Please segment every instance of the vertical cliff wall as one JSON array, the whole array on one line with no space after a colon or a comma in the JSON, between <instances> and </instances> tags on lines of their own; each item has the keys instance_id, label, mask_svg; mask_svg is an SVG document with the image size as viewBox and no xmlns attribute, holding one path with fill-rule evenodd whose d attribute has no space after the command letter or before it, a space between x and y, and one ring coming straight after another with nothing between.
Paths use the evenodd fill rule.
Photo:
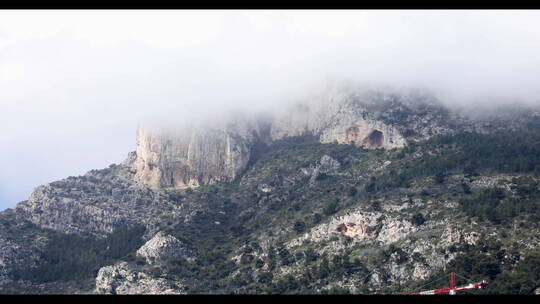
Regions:
<instances>
[{"instance_id":1,"label":"vertical cliff wall","mask_svg":"<svg viewBox=\"0 0 540 304\"><path fill-rule=\"evenodd\" d=\"M142 127L138 129L136 156L133 165L136 171L136 181L158 188L167 187L182 188L233 180L245 170L254 144L259 140L267 143L287 137L303 135L307 133L317 136L321 143L351 144L366 149L390 149L405 147L412 134L416 134L414 140L421 140L433 135L446 132L446 113L441 105L434 103L432 99L419 95L402 95L377 91L363 91L338 88L322 91L317 95L277 111L263 122L250 116L239 119L237 117L224 123L171 129L166 132ZM404 133L410 134L406 140Z\"/></svg>"},{"instance_id":2,"label":"vertical cliff wall","mask_svg":"<svg viewBox=\"0 0 540 304\"><path fill-rule=\"evenodd\" d=\"M313 100L307 103L294 105L279 114L272 125L271 136L274 140L289 136L295 136L308 132L318 136L322 143L354 144L359 147L370 149L387 149L403 147L407 144L398 129L376 117L376 113L368 110L367 106L372 100L373 96L365 95L360 97L353 91L339 89L325 91L318 95L313 96Z\"/></svg>"},{"instance_id":3,"label":"vertical cliff wall","mask_svg":"<svg viewBox=\"0 0 540 304\"><path fill-rule=\"evenodd\" d=\"M136 171L135 177L137 181L157 188L171 187L180 188L193 187L205 184L210 184L220 181L229 181L235 179L248 165L252 145L258 137L257 128L248 122L232 122L221 126L206 128L194 126L188 129L173 131L163 131L142 127L138 127L136 155L133 165Z\"/></svg>"}]
</instances>

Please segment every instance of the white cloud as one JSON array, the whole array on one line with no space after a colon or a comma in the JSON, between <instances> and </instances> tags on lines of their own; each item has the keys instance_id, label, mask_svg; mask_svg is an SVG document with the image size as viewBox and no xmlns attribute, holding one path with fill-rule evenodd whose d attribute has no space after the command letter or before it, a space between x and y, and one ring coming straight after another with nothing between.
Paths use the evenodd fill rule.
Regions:
<instances>
[{"instance_id":1,"label":"white cloud","mask_svg":"<svg viewBox=\"0 0 540 304\"><path fill-rule=\"evenodd\" d=\"M400 85L420 85L432 88L456 102L508 97L535 100L540 92L536 77L540 72L540 11L270 11L260 10L238 11L119 11L78 11L0 11L0 130L0 159L9 159L0 169L0 185L24 199L31 187L68 175L80 174L121 160L134 146L133 138L137 121L147 117L175 120L222 112L225 108L278 106L288 102L290 97L326 79L349 78L364 82Z\"/></svg>"}]
</instances>

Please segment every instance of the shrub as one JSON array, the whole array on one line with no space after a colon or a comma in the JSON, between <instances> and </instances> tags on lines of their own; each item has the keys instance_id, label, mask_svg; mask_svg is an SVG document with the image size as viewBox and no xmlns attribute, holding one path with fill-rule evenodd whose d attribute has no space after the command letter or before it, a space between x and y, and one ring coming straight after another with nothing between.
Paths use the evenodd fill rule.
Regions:
<instances>
[{"instance_id":1,"label":"shrub","mask_svg":"<svg viewBox=\"0 0 540 304\"><path fill-rule=\"evenodd\" d=\"M305 232L306 228L306 226L304 222L302 221L296 221L294 225L294 229L297 233L301 233Z\"/></svg>"},{"instance_id":2,"label":"shrub","mask_svg":"<svg viewBox=\"0 0 540 304\"><path fill-rule=\"evenodd\" d=\"M419 213L417 213L412 217L411 221L415 226L419 226L423 224L425 222L425 218L424 218L423 214Z\"/></svg>"},{"instance_id":3,"label":"shrub","mask_svg":"<svg viewBox=\"0 0 540 304\"><path fill-rule=\"evenodd\" d=\"M328 216L335 214L339 209L338 206L338 202L336 201L334 201L330 203L323 209L324 213Z\"/></svg>"}]
</instances>

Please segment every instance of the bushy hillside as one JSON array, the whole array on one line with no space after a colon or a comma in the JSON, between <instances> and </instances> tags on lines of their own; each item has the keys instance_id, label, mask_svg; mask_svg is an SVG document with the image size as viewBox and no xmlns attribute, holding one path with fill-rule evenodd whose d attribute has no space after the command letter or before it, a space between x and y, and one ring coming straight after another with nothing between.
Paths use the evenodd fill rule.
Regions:
<instances>
[{"instance_id":1,"label":"bushy hillside","mask_svg":"<svg viewBox=\"0 0 540 304\"><path fill-rule=\"evenodd\" d=\"M187 293L401 293L444 286L445 281L427 284L451 271L459 273L458 284L465 283L465 279L490 281L488 288L475 293L533 294L540 285L538 274L540 239L540 129L526 128L482 133L462 130L410 143L406 147L389 150L367 150L351 145L319 142L312 134L284 138L269 144L260 143L252 152L251 162L241 176L234 181L202 186L192 189L149 189L129 181L130 171L124 164L50 184L42 196L54 195L54 201L43 212L67 219L62 222L72 233L88 227L88 234L64 233L39 227L25 218L38 206L23 202L24 207L0 213L0 241L18 250L1 252L4 262L0 275L10 279L0 287L3 292L92 292L98 269L124 260L132 271L163 282L180 282ZM136 251L159 230L174 237L194 255L194 259L176 257L149 264ZM83 213L100 219L109 224L100 226L81 216ZM78 203L77 213L62 210ZM37 223L50 223L35 214ZM117 283L125 278L117 277L110 280Z\"/></svg>"}]
</instances>

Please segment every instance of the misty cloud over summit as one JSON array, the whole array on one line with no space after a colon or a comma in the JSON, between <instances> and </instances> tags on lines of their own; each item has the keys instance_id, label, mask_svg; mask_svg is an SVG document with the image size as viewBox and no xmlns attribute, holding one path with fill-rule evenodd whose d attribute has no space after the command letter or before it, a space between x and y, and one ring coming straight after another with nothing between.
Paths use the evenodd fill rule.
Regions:
<instances>
[{"instance_id":1,"label":"misty cloud over summit","mask_svg":"<svg viewBox=\"0 0 540 304\"><path fill-rule=\"evenodd\" d=\"M0 209L11 207L28 196L34 186L71 175L76 175L123 160L134 149L136 124L142 120L161 121L189 121L233 111L262 111L277 109L306 96L328 83L344 81L376 86L419 87L430 89L444 102L451 104L488 104L492 102L536 102L539 96L540 52L540 11L530 11L190 11L7 11L0 11L0 157Z\"/></svg>"}]
</instances>

